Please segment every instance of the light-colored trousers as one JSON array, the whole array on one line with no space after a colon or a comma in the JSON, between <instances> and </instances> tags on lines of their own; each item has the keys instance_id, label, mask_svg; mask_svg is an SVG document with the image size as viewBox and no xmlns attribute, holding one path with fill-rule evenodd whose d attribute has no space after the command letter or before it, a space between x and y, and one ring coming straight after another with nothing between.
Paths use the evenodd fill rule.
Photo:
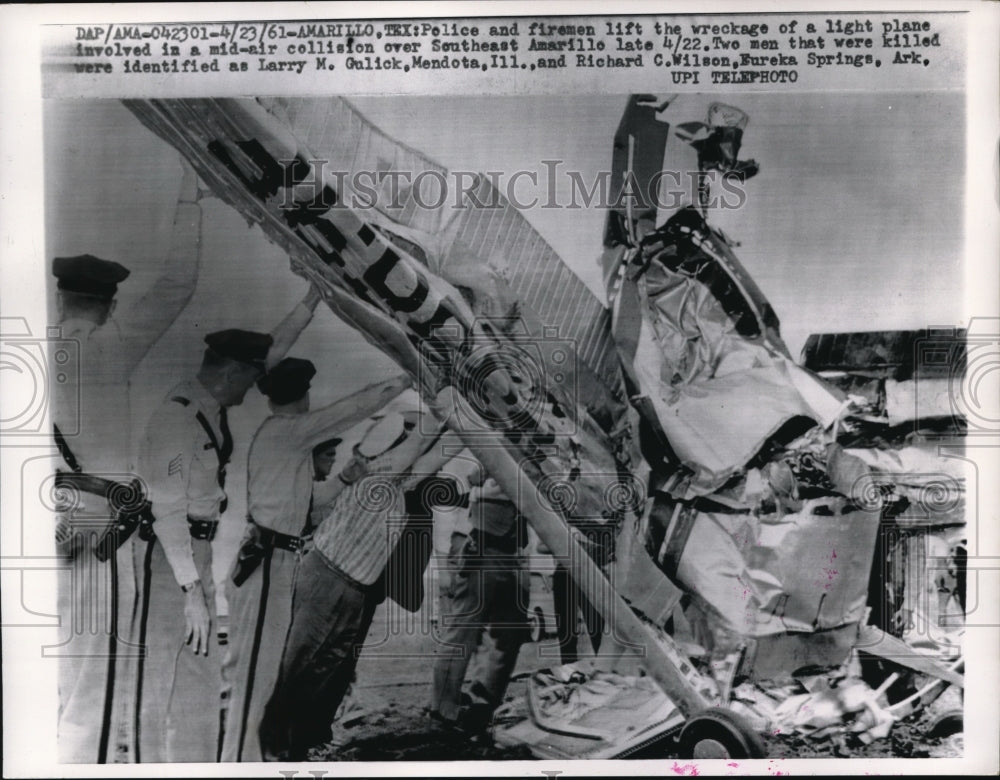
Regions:
<instances>
[{"instance_id":1,"label":"light-colored trousers","mask_svg":"<svg viewBox=\"0 0 1000 780\"><path fill-rule=\"evenodd\" d=\"M221 652L218 644L211 543L206 540L191 539L194 559L205 594L211 621L208 655L195 655L185 640L184 594L175 579L159 541L147 542L136 539L135 546L137 578L140 583L139 606L136 623L136 636L143 634L147 653L141 664L138 700L138 758L140 762L216 762L219 749L221 694Z\"/></svg>"},{"instance_id":2,"label":"light-colored trousers","mask_svg":"<svg viewBox=\"0 0 1000 780\"><path fill-rule=\"evenodd\" d=\"M46 657L58 658L59 717L58 722L58 755L61 763L113 763L120 745L128 748L131 735L130 710L134 675L129 666L139 657L138 648L128 642L135 598L130 542L118 550L116 556L102 563L95 557L93 549L109 520L97 516L82 523L73 521L69 538L59 545L62 560L57 578L60 644L45 650ZM93 499L95 510L107 509L106 501Z\"/></svg>"},{"instance_id":3,"label":"light-colored trousers","mask_svg":"<svg viewBox=\"0 0 1000 780\"><path fill-rule=\"evenodd\" d=\"M226 591L230 612L229 648L225 662L226 678L231 689L221 758L223 762L262 761L259 731L265 708L277 684L284 646L291 621L292 601L298 557L296 553L274 548L239 588L227 577Z\"/></svg>"}]
</instances>

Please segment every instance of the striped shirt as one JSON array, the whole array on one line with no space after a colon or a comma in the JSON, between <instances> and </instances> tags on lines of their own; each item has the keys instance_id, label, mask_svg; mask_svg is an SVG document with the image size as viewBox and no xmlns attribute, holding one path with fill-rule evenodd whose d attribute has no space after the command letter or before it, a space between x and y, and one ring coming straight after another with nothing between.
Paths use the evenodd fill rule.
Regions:
<instances>
[{"instance_id":1,"label":"striped shirt","mask_svg":"<svg viewBox=\"0 0 1000 780\"><path fill-rule=\"evenodd\" d=\"M385 568L390 551L389 518L403 516L403 483L411 479L411 475L391 472L384 454L370 463L367 475L341 492L333 502L326 517L315 531L313 541L315 548L337 569L361 585L371 585L379 578Z\"/></svg>"}]
</instances>

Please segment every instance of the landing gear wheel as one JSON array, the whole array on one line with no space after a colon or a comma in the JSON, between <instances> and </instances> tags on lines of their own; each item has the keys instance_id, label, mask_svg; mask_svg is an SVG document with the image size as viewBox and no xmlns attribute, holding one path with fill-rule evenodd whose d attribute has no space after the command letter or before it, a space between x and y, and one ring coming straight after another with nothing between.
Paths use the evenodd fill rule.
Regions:
<instances>
[{"instance_id":1,"label":"landing gear wheel","mask_svg":"<svg viewBox=\"0 0 1000 780\"><path fill-rule=\"evenodd\" d=\"M536 606L528 616L528 621L530 629L530 637L532 642L538 642L545 638L545 622L543 613L540 607Z\"/></svg>"},{"instance_id":2,"label":"landing gear wheel","mask_svg":"<svg viewBox=\"0 0 1000 780\"><path fill-rule=\"evenodd\" d=\"M693 716L684 725L678 739L678 753L681 758L702 759L749 759L765 757L766 750L762 740L745 719L730 710L719 708L711 708Z\"/></svg>"},{"instance_id":3,"label":"landing gear wheel","mask_svg":"<svg viewBox=\"0 0 1000 780\"><path fill-rule=\"evenodd\" d=\"M942 714L932 721L927 730L927 736L931 738L946 738L963 732L963 714L962 710L952 710Z\"/></svg>"}]
</instances>

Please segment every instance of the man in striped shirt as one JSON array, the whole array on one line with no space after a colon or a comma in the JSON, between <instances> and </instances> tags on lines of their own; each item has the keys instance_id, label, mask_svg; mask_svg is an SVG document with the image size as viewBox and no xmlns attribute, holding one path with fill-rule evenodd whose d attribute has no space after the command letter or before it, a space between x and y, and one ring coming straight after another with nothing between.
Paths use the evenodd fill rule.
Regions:
<instances>
[{"instance_id":1,"label":"man in striped shirt","mask_svg":"<svg viewBox=\"0 0 1000 780\"><path fill-rule=\"evenodd\" d=\"M352 460L338 477L351 486L336 496L329 513L313 533L313 549L303 555L295 583L291 624L285 645L278 685L266 708L260 731L265 760L304 760L309 748L330 738L330 725L349 685L376 607L384 598L384 572L391 552L388 520L393 512L400 512L404 491L427 474L436 473L449 458L440 428L429 421L422 426L433 431L429 434L419 433L417 412L389 413L373 426L355 448Z\"/></svg>"}]
</instances>

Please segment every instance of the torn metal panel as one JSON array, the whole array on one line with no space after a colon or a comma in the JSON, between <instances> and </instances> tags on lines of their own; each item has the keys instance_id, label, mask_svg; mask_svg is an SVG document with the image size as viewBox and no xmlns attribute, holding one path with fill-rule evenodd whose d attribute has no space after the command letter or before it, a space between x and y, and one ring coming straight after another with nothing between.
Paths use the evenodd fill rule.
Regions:
<instances>
[{"instance_id":1,"label":"torn metal panel","mask_svg":"<svg viewBox=\"0 0 1000 780\"><path fill-rule=\"evenodd\" d=\"M960 376L965 372L966 352L966 331L962 329L939 330L935 329L810 334L803 348L800 362L806 367L816 372L835 371L846 372L867 376L877 376L904 382L918 376L922 378Z\"/></svg>"},{"instance_id":2,"label":"torn metal panel","mask_svg":"<svg viewBox=\"0 0 1000 780\"><path fill-rule=\"evenodd\" d=\"M605 223L604 246L611 247L627 244L636 227L632 222L637 219L654 220L658 203L653 185L663 168L665 150L671 124L658 115L671 104L672 96L631 95L614 137L611 166L613 201ZM617 265L611 262L605 266L606 274L611 273Z\"/></svg>"},{"instance_id":3,"label":"torn metal panel","mask_svg":"<svg viewBox=\"0 0 1000 780\"><path fill-rule=\"evenodd\" d=\"M752 652L748 652L744 665L751 679L757 681L784 680L804 669L827 669L840 666L847 660L858 637L858 624L852 623L840 627L809 632L791 632L758 637L752 644Z\"/></svg>"},{"instance_id":4,"label":"torn metal panel","mask_svg":"<svg viewBox=\"0 0 1000 780\"><path fill-rule=\"evenodd\" d=\"M864 463L870 471L872 481L880 490L880 501L886 505L891 498L900 502L892 513L892 519L898 525L914 528L940 528L965 525L966 519L966 502L967 486L976 484L976 469L972 462L955 454L949 457L941 455L937 446L926 443L922 445L914 444L893 449L881 448L850 448L843 451Z\"/></svg>"},{"instance_id":5,"label":"torn metal panel","mask_svg":"<svg viewBox=\"0 0 1000 780\"><path fill-rule=\"evenodd\" d=\"M707 616L711 635L704 641L727 644L753 638L797 632L808 633L855 624L864 619L871 559L879 522L878 511L861 511L840 497L805 500L798 512L760 516L741 511L701 511L689 503L672 502L662 496L654 510L655 522L663 528L656 561L690 592Z\"/></svg>"},{"instance_id":6,"label":"torn metal panel","mask_svg":"<svg viewBox=\"0 0 1000 780\"><path fill-rule=\"evenodd\" d=\"M733 252L728 239L704 220L704 203L687 201L676 204L661 223L644 202L627 200L625 206L610 213L605 233L604 269L612 311L611 325L629 393L652 445L642 449L652 469L658 473L657 488L679 498L707 495L721 488L769 444L783 444L813 425L828 427L842 412L844 395L792 362L781 337L775 312ZM619 129L612 158L615 173L646 187L656 177L649 171L658 160L671 169L691 176L701 186L711 171L743 180L757 172L756 163L736 159L748 117L737 108L713 103L707 124L685 122L672 131L644 96L632 96ZM671 138L680 139L679 158L663 160Z\"/></svg>"},{"instance_id":7,"label":"torn metal panel","mask_svg":"<svg viewBox=\"0 0 1000 780\"><path fill-rule=\"evenodd\" d=\"M947 682L960 688L964 688L964 676L937 662L931 657L917 651L907 643L873 626L863 626L859 633L858 649L870 654L883 658L921 673Z\"/></svg>"},{"instance_id":8,"label":"torn metal panel","mask_svg":"<svg viewBox=\"0 0 1000 780\"><path fill-rule=\"evenodd\" d=\"M527 744L538 758L590 759L623 757L677 729L685 718L648 678L632 677L570 665L538 672L531 677L527 695L530 717L508 728L498 730L494 737L499 744Z\"/></svg>"},{"instance_id":9,"label":"torn metal panel","mask_svg":"<svg viewBox=\"0 0 1000 780\"><path fill-rule=\"evenodd\" d=\"M898 381L890 378L885 379L883 385L885 415L890 426L895 426L906 422L931 418L950 418L956 415L955 399L961 391L961 374L945 377L931 376L902 381Z\"/></svg>"},{"instance_id":10,"label":"torn metal panel","mask_svg":"<svg viewBox=\"0 0 1000 780\"><path fill-rule=\"evenodd\" d=\"M788 697L774 711L770 727L782 730L793 730L812 739L819 739L848 731L858 734L864 742L887 737L895 720L882 698L884 691L872 689L861 679L846 679L838 681L836 685L824 684L809 692Z\"/></svg>"}]
</instances>

